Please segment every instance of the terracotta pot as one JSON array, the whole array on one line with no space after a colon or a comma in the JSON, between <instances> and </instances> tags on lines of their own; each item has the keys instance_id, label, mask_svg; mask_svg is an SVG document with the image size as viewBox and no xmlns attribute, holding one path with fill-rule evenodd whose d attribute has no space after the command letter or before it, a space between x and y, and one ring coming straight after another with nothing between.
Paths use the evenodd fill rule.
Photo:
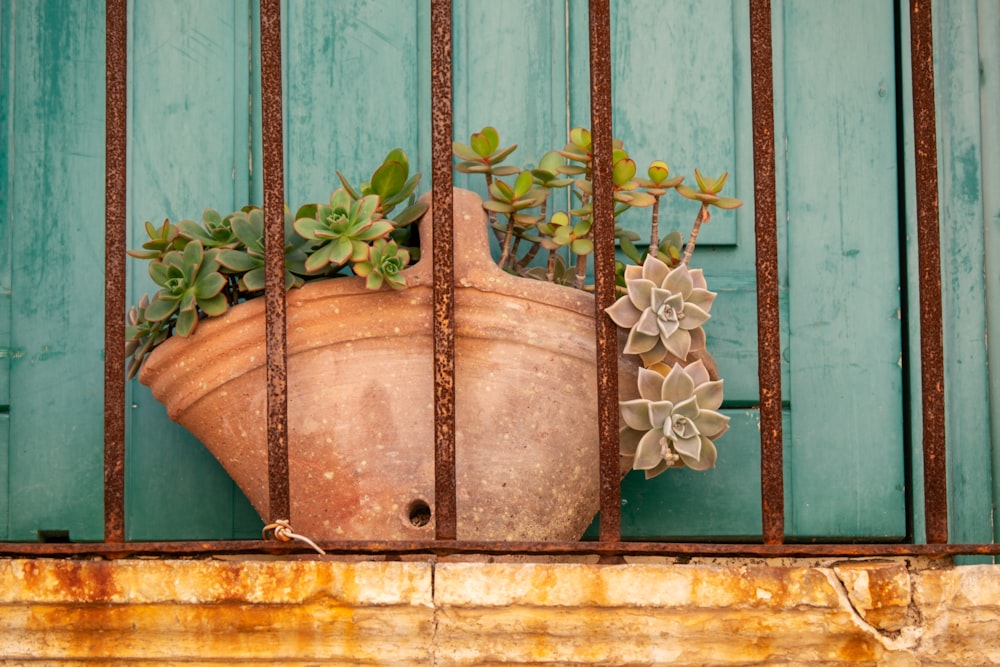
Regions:
<instances>
[{"instance_id":1,"label":"terracotta pot","mask_svg":"<svg viewBox=\"0 0 1000 667\"><path fill-rule=\"evenodd\" d=\"M457 498L459 538L490 540L574 540L580 537L598 509L598 457L593 296L577 290L505 274L490 259L485 214L475 193L455 190ZM288 293L289 451L292 527L313 539L430 539L434 533L431 241L429 215L421 229L423 258L406 272L409 289L370 291L356 277L314 282ZM225 316L203 321L192 338L170 338L147 359L139 378L166 407L170 418L185 426L214 454L263 516L268 518L264 300L257 299L232 308ZM626 391L634 387L636 368L630 357L620 363L620 385Z\"/></svg>"}]
</instances>

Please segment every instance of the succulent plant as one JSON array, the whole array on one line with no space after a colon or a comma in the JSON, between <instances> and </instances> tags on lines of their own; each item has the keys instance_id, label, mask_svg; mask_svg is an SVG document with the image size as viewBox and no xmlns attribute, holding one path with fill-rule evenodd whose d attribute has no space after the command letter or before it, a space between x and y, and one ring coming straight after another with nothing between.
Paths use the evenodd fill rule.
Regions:
<instances>
[{"instance_id":1,"label":"succulent plant","mask_svg":"<svg viewBox=\"0 0 1000 667\"><path fill-rule=\"evenodd\" d=\"M219 265L216 259L217 249L205 251L200 241L188 242L183 251L169 251L160 261L149 264L149 273L154 282L161 287L145 311L144 318L150 322L162 322L177 313L176 332L184 337L194 332L199 320L199 309L208 315L220 315L226 311L228 304L222 290L227 281L218 271Z\"/></svg>"},{"instance_id":2,"label":"succulent plant","mask_svg":"<svg viewBox=\"0 0 1000 667\"><path fill-rule=\"evenodd\" d=\"M314 217L297 217L293 227L304 238L317 242L305 264L307 271L314 274L331 266L339 267L349 262L360 262L368 259L369 242L386 237L393 229L392 223L377 218L376 211L379 204L379 195L366 195L354 201L345 189L339 188L332 193L329 205L316 205Z\"/></svg>"},{"instance_id":3,"label":"succulent plant","mask_svg":"<svg viewBox=\"0 0 1000 667\"><path fill-rule=\"evenodd\" d=\"M656 257L648 254L642 266L627 266L624 273L627 293L605 311L619 327L630 330L624 353L640 355L646 366L661 361L668 353L681 360L687 359L692 347L696 349L704 346L704 334L701 325L710 318L710 309L716 294L708 290L702 271L698 269L691 270L683 263L672 269Z\"/></svg>"},{"instance_id":4,"label":"succulent plant","mask_svg":"<svg viewBox=\"0 0 1000 667\"><path fill-rule=\"evenodd\" d=\"M369 253L369 259L354 264L354 271L358 275L366 278L366 286L370 289L377 289L386 284L395 289L402 289L406 287L405 279L402 275L402 271L409 262L410 255L407 250L399 248L395 242L378 239L373 243Z\"/></svg>"},{"instance_id":5,"label":"succulent plant","mask_svg":"<svg viewBox=\"0 0 1000 667\"><path fill-rule=\"evenodd\" d=\"M262 295L264 287L264 215L260 207L248 206L223 216L213 209L205 209L200 223L187 219L175 224L166 219L161 225L144 224L148 238L139 249L127 251L131 256L149 261L149 275L160 288L151 299L146 295L126 315L126 352L129 376L134 376L145 358L155 347L172 335L192 335L202 317L222 315L229 306ZM332 193L329 204L308 204L300 207L295 217L285 208L285 282L287 290L301 285L308 280L332 277L348 264L357 275L365 277L367 286L374 289L386 285L398 289L406 286L401 271L420 250L400 245L410 235L406 226L420 218L429 206L426 201L413 201L413 194L421 174L410 175L407 154L395 148L357 191L338 171L343 186ZM409 199L407 206L392 222L383 217Z\"/></svg>"},{"instance_id":6,"label":"succulent plant","mask_svg":"<svg viewBox=\"0 0 1000 667\"><path fill-rule=\"evenodd\" d=\"M704 470L715 466L717 455L714 441L728 429L729 418L718 411L723 399L723 380L712 381L703 363L699 360L685 367L676 362L666 376L654 370L640 367L638 378L639 398L620 402L620 410L625 426L620 435L621 455L630 459L634 470L644 470L647 479L657 476L667 469L686 466L696 470Z\"/></svg>"},{"instance_id":7,"label":"succulent plant","mask_svg":"<svg viewBox=\"0 0 1000 667\"><path fill-rule=\"evenodd\" d=\"M220 250L217 256L217 260L224 270L238 277L237 287L244 292L256 292L264 289L265 283L264 214L260 208L248 207L247 211L241 211L231 214L231 224L235 237L240 242L238 248L225 248ZM307 259L302 248L305 240L286 233L286 264L285 281L286 289L300 286L305 282L299 273L305 273L304 261Z\"/></svg>"}]
</instances>

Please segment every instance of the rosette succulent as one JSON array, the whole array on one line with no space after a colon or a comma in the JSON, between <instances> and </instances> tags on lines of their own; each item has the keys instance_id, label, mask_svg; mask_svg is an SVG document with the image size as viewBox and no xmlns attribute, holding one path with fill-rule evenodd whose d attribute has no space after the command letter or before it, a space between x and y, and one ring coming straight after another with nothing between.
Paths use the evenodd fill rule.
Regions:
<instances>
[{"instance_id":1,"label":"rosette succulent","mask_svg":"<svg viewBox=\"0 0 1000 667\"><path fill-rule=\"evenodd\" d=\"M407 250L398 247L394 240L387 242L383 239L377 239L370 248L369 259L354 264L354 270L357 275L366 278L366 287L370 289L378 289L385 283L394 289L403 289L407 286L402 271L408 263L410 256Z\"/></svg>"},{"instance_id":2,"label":"rosette succulent","mask_svg":"<svg viewBox=\"0 0 1000 667\"><path fill-rule=\"evenodd\" d=\"M163 322L177 313L175 326L178 334L182 336L190 335L196 329L199 319L199 309L209 315L220 315L226 311L228 304L222 291L227 281L218 271L217 250L213 249L205 251L199 240L188 242L183 251L171 251L165 254L162 261L150 263L149 273L154 282L161 287L145 310L144 319L150 322Z\"/></svg>"},{"instance_id":3,"label":"rosette succulent","mask_svg":"<svg viewBox=\"0 0 1000 667\"><path fill-rule=\"evenodd\" d=\"M638 378L639 399L620 402L620 411L625 424L620 437L621 455L631 459L633 469L644 470L647 480L670 468L687 466L695 470L705 470L714 466L717 454L713 440L728 430L729 417L717 412L723 401L723 380L712 381L703 363L699 360L685 367L675 363L665 377L655 370L640 367Z\"/></svg>"},{"instance_id":4,"label":"rosette succulent","mask_svg":"<svg viewBox=\"0 0 1000 667\"><path fill-rule=\"evenodd\" d=\"M624 353L640 355L646 367L663 360L668 352L679 360L686 359L690 351L704 346L704 333L701 325L710 318L709 311L716 294L708 290L702 271L698 269L691 270L683 263L672 269L664 262L650 254L641 266L633 265L625 268L624 275L627 292L605 311L619 327L630 330Z\"/></svg>"},{"instance_id":5,"label":"rosette succulent","mask_svg":"<svg viewBox=\"0 0 1000 667\"><path fill-rule=\"evenodd\" d=\"M395 228L389 221L378 219L376 213L379 203L378 195L368 195L354 201L345 189L339 188L332 193L329 205L316 205L314 217L297 217L293 228L304 238L319 242L304 264L308 272L317 272L331 265L338 268L349 261L358 262L367 260L370 245L375 239L384 238Z\"/></svg>"}]
</instances>

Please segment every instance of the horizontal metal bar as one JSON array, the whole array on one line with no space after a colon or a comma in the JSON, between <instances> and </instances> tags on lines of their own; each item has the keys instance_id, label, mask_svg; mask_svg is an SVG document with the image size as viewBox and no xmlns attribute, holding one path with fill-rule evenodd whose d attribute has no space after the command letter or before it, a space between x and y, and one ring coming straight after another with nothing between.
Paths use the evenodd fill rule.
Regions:
<instances>
[{"instance_id":1,"label":"horizontal metal bar","mask_svg":"<svg viewBox=\"0 0 1000 667\"><path fill-rule=\"evenodd\" d=\"M317 542L330 555L394 556L423 554L443 556L455 554L573 556L577 555L620 556L790 558L915 557L941 558L967 555L1000 556L1000 544L909 544L889 543L795 544L668 542L489 542L424 540L420 541L375 541ZM311 548L302 544L267 541L233 541L91 543L0 543L0 557L60 557L100 556L111 558L155 555L170 557L228 554L286 554L314 553Z\"/></svg>"}]
</instances>

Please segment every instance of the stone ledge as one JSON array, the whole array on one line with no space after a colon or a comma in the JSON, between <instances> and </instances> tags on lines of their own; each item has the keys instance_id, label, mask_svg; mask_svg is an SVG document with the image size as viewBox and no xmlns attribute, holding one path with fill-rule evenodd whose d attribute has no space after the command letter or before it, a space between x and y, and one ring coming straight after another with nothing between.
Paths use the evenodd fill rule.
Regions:
<instances>
[{"instance_id":1,"label":"stone ledge","mask_svg":"<svg viewBox=\"0 0 1000 667\"><path fill-rule=\"evenodd\" d=\"M867 664L888 666L1000 664L1000 566L911 569L905 560L878 562L854 561L821 567L738 563L601 565L577 563L357 562L325 560L96 560L0 559L0 664L100 664L115 658L134 664L189 664L210 663L406 665L639 665Z\"/></svg>"}]
</instances>

